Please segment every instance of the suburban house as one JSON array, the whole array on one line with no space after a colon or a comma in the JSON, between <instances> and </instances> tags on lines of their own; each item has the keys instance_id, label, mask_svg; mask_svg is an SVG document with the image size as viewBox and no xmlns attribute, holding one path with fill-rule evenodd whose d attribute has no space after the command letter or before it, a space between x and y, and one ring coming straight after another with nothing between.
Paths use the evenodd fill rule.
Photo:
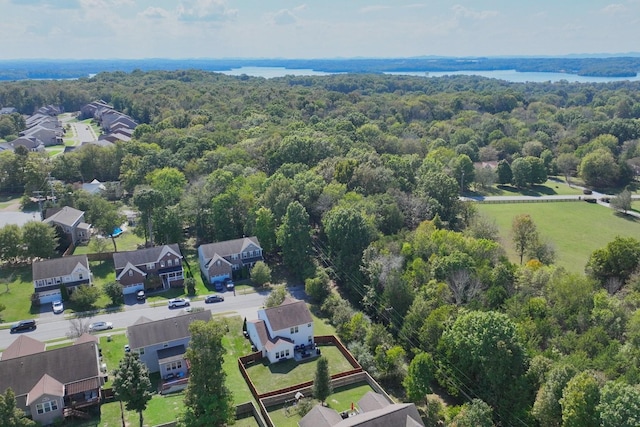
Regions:
<instances>
[{"instance_id":1,"label":"suburban house","mask_svg":"<svg viewBox=\"0 0 640 427\"><path fill-rule=\"evenodd\" d=\"M81 120L92 118L96 115L97 111L104 109L112 109L114 108L103 100L96 100L81 107L80 112L78 119Z\"/></svg>"},{"instance_id":2,"label":"suburban house","mask_svg":"<svg viewBox=\"0 0 640 427\"><path fill-rule=\"evenodd\" d=\"M45 351L33 351L34 344L20 337L4 352L0 364L0 393L5 393L9 387L15 392L17 407L23 410L25 414L43 425L53 424L55 420L72 415L78 416L87 415L83 411L100 404L103 375L100 371L99 349L96 342L87 342ZM19 349L15 350L13 345L19 345ZM5 356L9 351L10 357ZM37 348L44 348L43 344ZM16 344L20 339L21 343Z\"/></svg>"},{"instance_id":3,"label":"suburban house","mask_svg":"<svg viewBox=\"0 0 640 427\"><path fill-rule=\"evenodd\" d=\"M297 349L308 347L313 347L313 320L310 312L305 302L287 298L282 304L276 307L258 310L258 320L247 321L247 332L251 341L257 350L272 363L282 360L293 358Z\"/></svg>"},{"instance_id":4,"label":"suburban house","mask_svg":"<svg viewBox=\"0 0 640 427\"><path fill-rule=\"evenodd\" d=\"M55 208L47 209L43 222L48 223L52 225L61 227L62 231L68 236L73 244L84 243L89 241L91 233L91 225L84 222L84 212L68 206L61 208Z\"/></svg>"},{"instance_id":5,"label":"suburban house","mask_svg":"<svg viewBox=\"0 0 640 427\"><path fill-rule=\"evenodd\" d=\"M9 144L14 151L19 146L25 147L28 151L33 152L45 152L45 146L43 142L37 138L32 136L23 136L9 142Z\"/></svg>"},{"instance_id":6,"label":"suburban house","mask_svg":"<svg viewBox=\"0 0 640 427\"><path fill-rule=\"evenodd\" d=\"M124 295L133 294L140 290L149 289L168 289L172 287L182 287L184 283L182 261L183 257L177 244L166 245L142 249L134 251L120 252L114 252L113 257L116 274L116 280L122 285Z\"/></svg>"},{"instance_id":7,"label":"suburban house","mask_svg":"<svg viewBox=\"0 0 640 427\"><path fill-rule=\"evenodd\" d=\"M0 109L0 115L16 113L17 111L18 110L14 107L3 107L1 108Z\"/></svg>"},{"instance_id":8,"label":"suburban house","mask_svg":"<svg viewBox=\"0 0 640 427\"><path fill-rule=\"evenodd\" d=\"M390 402L386 397L381 394L369 391L358 402L358 411L344 413L345 418L336 411L322 405L318 404L301 419L298 424L301 427L368 427L391 426L416 427L425 427L415 405L411 403L403 403L399 404Z\"/></svg>"},{"instance_id":9,"label":"suburban house","mask_svg":"<svg viewBox=\"0 0 640 427\"><path fill-rule=\"evenodd\" d=\"M83 285L92 285L92 280L87 255L75 255L66 257L36 261L32 262L32 272L34 287L35 298L42 304L51 302L62 299L60 287L65 286L69 294L73 293L75 287Z\"/></svg>"},{"instance_id":10,"label":"suburban house","mask_svg":"<svg viewBox=\"0 0 640 427\"><path fill-rule=\"evenodd\" d=\"M184 378L188 373L188 365L184 358L190 339L189 325L196 320L207 322L211 319L211 311L205 310L180 315L156 321L143 317L127 328L127 334L130 350L138 354L140 359L147 367L151 373L159 372L163 380L178 378Z\"/></svg>"},{"instance_id":11,"label":"suburban house","mask_svg":"<svg viewBox=\"0 0 640 427\"><path fill-rule=\"evenodd\" d=\"M217 281L221 281L227 278L232 278L233 271L239 270L245 267L251 267L257 262L263 260L262 250L256 236L244 238L208 244L204 244L198 247L198 253L200 269L209 283L213 283Z\"/></svg>"}]
</instances>

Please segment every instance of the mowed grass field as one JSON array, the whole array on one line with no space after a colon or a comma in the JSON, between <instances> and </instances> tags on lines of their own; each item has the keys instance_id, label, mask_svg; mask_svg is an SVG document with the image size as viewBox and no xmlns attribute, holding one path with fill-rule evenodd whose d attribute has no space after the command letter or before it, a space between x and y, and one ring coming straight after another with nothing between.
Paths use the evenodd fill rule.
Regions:
<instances>
[{"instance_id":1,"label":"mowed grass field","mask_svg":"<svg viewBox=\"0 0 640 427\"><path fill-rule=\"evenodd\" d=\"M519 259L514 250L511 235L512 220L515 216L521 214L530 214L536 225L540 236L553 244L556 250L556 264L560 265L573 272L584 272L584 268L591 254L595 250L603 247L618 235L640 239L640 219L634 217L618 214L613 210L599 205L582 202L553 202L551 203L514 203L492 204L476 204L478 212L489 218L494 219L500 231L501 239L509 258L512 262L519 263Z\"/></svg>"}]
</instances>

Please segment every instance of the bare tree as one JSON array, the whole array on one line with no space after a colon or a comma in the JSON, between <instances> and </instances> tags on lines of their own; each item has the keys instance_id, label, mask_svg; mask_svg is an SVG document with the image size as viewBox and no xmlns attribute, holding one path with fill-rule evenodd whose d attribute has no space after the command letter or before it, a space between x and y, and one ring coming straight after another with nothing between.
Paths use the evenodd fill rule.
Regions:
<instances>
[{"instance_id":1,"label":"bare tree","mask_svg":"<svg viewBox=\"0 0 640 427\"><path fill-rule=\"evenodd\" d=\"M69 330L66 334L68 338L76 338L89 331L89 327L90 321L88 320L84 320L81 318L75 318L70 321L70 326Z\"/></svg>"},{"instance_id":2,"label":"bare tree","mask_svg":"<svg viewBox=\"0 0 640 427\"><path fill-rule=\"evenodd\" d=\"M461 269L453 272L448 276L446 281L451 291L456 305L460 305L471 301L481 290L482 286L481 282L474 277L472 275L467 269Z\"/></svg>"},{"instance_id":3,"label":"bare tree","mask_svg":"<svg viewBox=\"0 0 640 427\"><path fill-rule=\"evenodd\" d=\"M619 277L608 277L605 282L604 286L607 290L610 295L611 295L615 294L618 290L620 290L624 284L624 281Z\"/></svg>"}]
</instances>

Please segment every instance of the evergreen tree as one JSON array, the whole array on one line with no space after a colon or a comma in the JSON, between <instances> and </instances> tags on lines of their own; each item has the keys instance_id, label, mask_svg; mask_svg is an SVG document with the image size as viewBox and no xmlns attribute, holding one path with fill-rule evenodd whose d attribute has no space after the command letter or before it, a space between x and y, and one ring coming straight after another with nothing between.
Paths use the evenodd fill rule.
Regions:
<instances>
[{"instance_id":1,"label":"evergreen tree","mask_svg":"<svg viewBox=\"0 0 640 427\"><path fill-rule=\"evenodd\" d=\"M147 368L138 358L137 354L129 352L125 353L125 357L121 360L118 369L114 371L114 375L113 388L117 397L124 402L127 410L137 411L139 415L139 421L140 427L143 427L143 411L146 409L148 401L152 399L151 384Z\"/></svg>"},{"instance_id":2,"label":"evergreen tree","mask_svg":"<svg viewBox=\"0 0 640 427\"><path fill-rule=\"evenodd\" d=\"M332 394L332 390L331 379L329 371L328 361L323 355L318 359L317 363L315 376L313 384L313 396L317 399L321 401L323 405L328 396Z\"/></svg>"},{"instance_id":3,"label":"evergreen tree","mask_svg":"<svg viewBox=\"0 0 640 427\"><path fill-rule=\"evenodd\" d=\"M225 384L226 376L223 367L225 350L221 343L226 330L226 325L222 322L213 320L208 322L194 321L189 327L191 338L190 343L186 356L192 366L184 401L186 408L183 419L184 427L199 427L224 426L233 420L234 410L232 393Z\"/></svg>"}]
</instances>

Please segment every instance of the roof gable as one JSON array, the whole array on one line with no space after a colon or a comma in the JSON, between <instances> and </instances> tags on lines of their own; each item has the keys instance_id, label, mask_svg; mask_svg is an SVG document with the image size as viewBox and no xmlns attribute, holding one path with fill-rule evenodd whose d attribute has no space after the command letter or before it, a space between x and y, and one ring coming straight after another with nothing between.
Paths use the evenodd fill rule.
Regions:
<instances>
[{"instance_id":1,"label":"roof gable","mask_svg":"<svg viewBox=\"0 0 640 427\"><path fill-rule=\"evenodd\" d=\"M80 270L87 272L87 279L89 278L88 274L90 274L88 260L86 255L76 255L66 257L37 261L32 262L32 275L34 281L43 279L66 276L70 275L74 272Z\"/></svg>"},{"instance_id":2,"label":"roof gable","mask_svg":"<svg viewBox=\"0 0 640 427\"><path fill-rule=\"evenodd\" d=\"M182 257L178 244L173 244L167 245L142 249L134 251L116 252L113 255L114 265L116 270L119 270L123 268L129 263L135 266L140 266L157 262L168 253L174 254L177 258L182 258Z\"/></svg>"},{"instance_id":3,"label":"roof gable","mask_svg":"<svg viewBox=\"0 0 640 427\"><path fill-rule=\"evenodd\" d=\"M60 397L64 396L64 385L54 378L46 374L44 374L40 380L29 392L26 400L26 404L29 405L41 397L45 395L58 396Z\"/></svg>"},{"instance_id":4,"label":"roof gable","mask_svg":"<svg viewBox=\"0 0 640 427\"><path fill-rule=\"evenodd\" d=\"M246 248L250 244L255 245L257 249L261 249L259 242L256 236L248 237L220 242L205 244L200 246L199 249L206 259L210 259L217 254L220 256L224 257L243 252L243 248Z\"/></svg>"},{"instance_id":5,"label":"roof gable","mask_svg":"<svg viewBox=\"0 0 640 427\"><path fill-rule=\"evenodd\" d=\"M131 262L127 262L127 263L120 273L120 274L117 275L116 280L120 281L122 277L130 271L133 271L144 277L148 274L144 272L130 263Z\"/></svg>"},{"instance_id":6,"label":"roof gable","mask_svg":"<svg viewBox=\"0 0 640 427\"><path fill-rule=\"evenodd\" d=\"M189 337L190 335L188 328L191 323L196 320L201 320L206 322L211 319L211 311L207 310L203 311L190 313L156 321L137 323L128 327L127 332L129 343L132 349L147 347L155 344L173 341Z\"/></svg>"},{"instance_id":7,"label":"roof gable","mask_svg":"<svg viewBox=\"0 0 640 427\"><path fill-rule=\"evenodd\" d=\"M44 351L46 347L45 344L26 335L21 335L8 346L2 353L0 360L5 360L37 353Z\"/></svg>"},{"instance_id":8,"label":"roof gable","mask_svg":"<svg viewBox=\"0 0 640 427\"><path fill-rule=\"evenodd\" d=\"M313 321L311 314L305 302L301 301L286 300L279 306L265 309L264 314L273 332L304 324L312 323Z\"/></svg>"},{"instance_id":9,"label":"roof gable","mask_svg":"<svg viewBox=\"0 0 640 427\"><path fill-rule=\"evenodd\" d=\"M43 221L47 223L54 222L62 225L71 227L78 223L84 215L84 212L68 206L65 206L60 210L52 215L49 216Z\"/></svg>"}]
</instances>

